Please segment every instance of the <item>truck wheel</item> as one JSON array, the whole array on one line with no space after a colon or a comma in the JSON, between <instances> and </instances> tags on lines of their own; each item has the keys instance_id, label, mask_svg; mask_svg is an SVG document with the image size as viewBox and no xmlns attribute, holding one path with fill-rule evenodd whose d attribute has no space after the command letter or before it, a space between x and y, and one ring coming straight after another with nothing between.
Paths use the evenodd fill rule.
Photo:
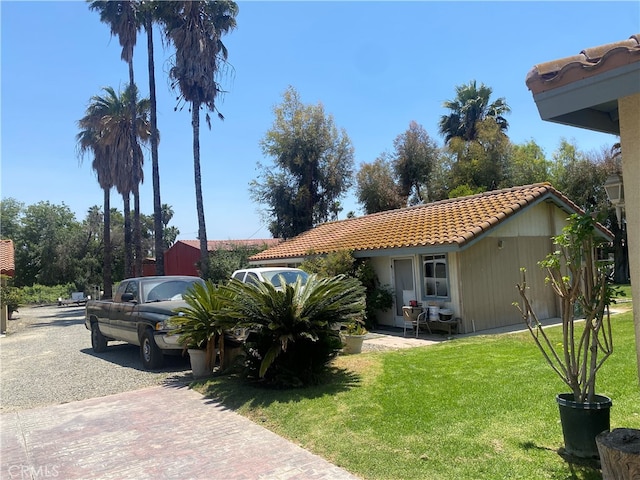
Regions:
<instances>
[{"instance_id":1,"label":"truck wheel","mask_svg":"<svg viewBox=\"0 0 640 480\"><path fill-rule=\"evenodd\" d=\"M100 333L99 327L97 322L93 322L91 326L91 340L93 351L96 353L101 353L106 351L107 345L107 340L101 332Z\"/></svg>"},{"instance_id":2,"label":"truck wheel","mask_svg":"<svg viewBox=\"0 0 640 480\"><path fill-rule=\"evenodd\" d=\"M163 354L156 344L154 338L153 333L149 328L142 334L140 346L140 353L142 364L145 369L152 370L160 368L163 363Z\"/></svg>"}]
</instances>

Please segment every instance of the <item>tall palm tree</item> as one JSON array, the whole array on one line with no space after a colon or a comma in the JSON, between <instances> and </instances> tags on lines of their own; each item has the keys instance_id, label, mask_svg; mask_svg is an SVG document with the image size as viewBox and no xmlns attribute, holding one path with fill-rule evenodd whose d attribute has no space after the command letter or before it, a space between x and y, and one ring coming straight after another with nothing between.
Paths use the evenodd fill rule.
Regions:
<instances>
[{"instance_id":1,"label":"tall palm tree","mask_svg":"<svg viewBox=\"0 0 640 480\"><path fill-rule=\"evenodd\" d=\"M477 135L476 123L488 118L493 118L502 131L508 130L508 123L503 115L510 112L510 108L502 97L491 103L489 101L492 92L491 88L481 83L478 88L475 79L468 84L456 86L456 99L445 101L443 105L451 113L442 116L439 122L439 131L445 138L445 143L449 143L452 138L459 137L466 141L476 140Z\"/></svg>"},{"instance_id":2,"label":"tall palm tree","mask_svg":"<svg viewBox=\"0 0 640 480\"><path fill-rule=\"evenodd\" d=\"M147 142L150 134L148 117L149 107L149 99L137 100L137 89L128 87L123 93L116 93L112 87L103 87L104 95L97 95L92 97L85 116L78 124L82 130L78 136L80 152L90 149L94 154L94 168L98 174L98 180L102 188L114 186L123 197L125 221L130 217L129 197L132 192L136 193L137 187L143 180L142 163L133 163L131 151L135 150L138 158L143 158L140 142ZM136 106L136 120L135 124L136 140L132 146L130 138L131 125L128 106L132 95ZM125 254L125 275L130 274L130 263L127 263ZM111 211L107 207L107 195L105 191L105 212Z\"/></svg>"},{"instance_id":3,"label":"tall palm tree","mask_svg":"<svg viewBox=\"0 0 640 480\"><path fill-rule=\"evenodd\" d=\"M134 87L135 83L133 64L133 54L137 39L137 34L140 28L137 16L139 4L134 0L125 0L123 1L91 1L89 8L98 11L100 15L100 20L110 26L112 36L117 36L122 49L121 59L128 63L129 77L129 85ZM135 272L141 274L142 264L141 233L138 188L137 186L129 190L134 193L134 201L135 207L134 216L133 245L134 243L136 265ZM131 256L130 239L131 231L128 216L125 216L125 274L130 275ZM131 102L128 106L129 110L131 131L129 132L131 145L136 144L135 120L136 114L135 95L128 98ZM142 157L138 155L138 150L134 148L131 152L133 164L142 163ZM127 210L129 200L127 197L125 208Z\"/></svg>"},{"instance_id":4,"label":"tall palm tree","mask_svg":"<svg viewBox=\"0 0 640 480\"><path fill-rule=\"evenodd\" d=\"M162 21L166 7L165 2L142 0L140 4L141 21L147 36L147 49L150 110L150 138L151 150L154 220L154 242L156 275L164 275L164 256L165 244L163 240L164 226L160 190L159 171L158 148L159 139L157 125L157 115L155 81L154 43L153 38L153 23Z\"/></svg>"},{"instance_id":5,"label":"tall palm tree","mask_svg":"<svg viewBox=\"0 0 640 480\"><path fill-rule=\"evenodd\" d=\"M104 250L103 255L103 289L105 298L112 298L112 259L110 212L110 191L115 182L115 175L113 163L107 147L101 142L100 135L103 102L97 97L92 97L92 101L87 109L84 117L78 121L78 125L81 130L77 135L78 151L81 159L87 154L92 153L94 158L92 162L92 167L96 173L98 182L103 191L104 214L103 233Z\"/></svg>"},{"instance_id":6,"label":"tall palm tree","mask_svg":"<svg viewBox=\"0 0 640 480\"><path fill-rule=\"evenodd\" d=\"M168 2L171 10L165 21L166 34L173 44L176 51L174 64L170 70L170 77L173 81L173 87L177 84L182 99L191 104L193 137L194 175L198 224L198 235L201 250L200 265L201 275L206 278L208 267L207 236L202 195L199 134L200 124L200 110L203 106L209 112L217 112L215 101L221 91L216 79L221 66L227 59L228 52L222 41L222 36L236 27L237 4L229 0L217 1L186 1ZM210 118L207 112L206 117L207 125L211 127ZM218 115L222 120L222 116L218 111Z\"/></svg>"}]
</instances>

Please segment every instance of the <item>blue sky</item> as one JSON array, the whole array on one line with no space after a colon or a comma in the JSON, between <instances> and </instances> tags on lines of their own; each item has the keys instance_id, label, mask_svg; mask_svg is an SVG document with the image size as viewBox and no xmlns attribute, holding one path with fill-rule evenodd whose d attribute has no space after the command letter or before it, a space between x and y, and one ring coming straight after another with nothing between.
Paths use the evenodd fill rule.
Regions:
<instances>
[{"instance_id":1,"label":"blue sky","mask_svg":"<svg viewBox=\"0 0 640 480\"><path fill-rule=\"evenodd\" d=\"M233 69L223 84L228 92L218 104L226 120L214 121L210 132L202 122L201 138L203 190L208 239L269 238L270 234L259 214L260 206L249 200L248 183L257 178L256 161L267 162L258 144L273 122L273 111L289 84L298 90L305 104L322 103L338 127L344 128L354 144L356 165L371 162L384 151L391 151L394 138L405 131L412 119L421 124L440 146L443 142L437 131L438 118L446 112L441 103L455 97L455 87L474 79L493 88L493 98L504 97L511 108L508 134L515 144L534 139L550 157L563 138L575 142L582 151L594 151L615 143L616 137L541 121L524 79L535 64L577 54L584 48L622 40L640 31L640 2L256 2L239 2L238 28L225 39ZM76 153L77 120L82 117L90 97L101 92L103 85L124 88L128 78L126 64L120 60L120 45L83 1L1 1L1 198L12 197L28 205L44 200L69 206L80 221L92 205L102 205L102 195L87 158L81 165ZM176 213L172 222L180 231L180 240L197 238L190 114L186 108L176 112L176 94L170 90L166 74L172 52L164 48L159 38L155 41L161 188L162 202L171 205ZM145 36L140 35L134 58L137 82L142 93L148 95ZM148 158L141 195L142 212L152 214L151 162ZM361 213L352 194L343 201L346 211ZM121 209L122 201L114 190L111 204Z\"/></svg>"}]
</instances>

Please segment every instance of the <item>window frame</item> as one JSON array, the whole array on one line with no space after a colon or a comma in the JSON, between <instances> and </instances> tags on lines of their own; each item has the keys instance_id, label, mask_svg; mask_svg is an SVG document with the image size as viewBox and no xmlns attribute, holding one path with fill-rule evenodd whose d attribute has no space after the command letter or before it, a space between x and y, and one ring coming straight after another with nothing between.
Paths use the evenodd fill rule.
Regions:
<instances>
[{"instance_id":1,"label":"window frame","mask_svg":"<svg viewBox=\"0 0 640 480\"><path fill-rule=\"evenodd\" d=\"M421 264L422 268L421 273L421 284L423 300L430 301L450 301L451 297L451 290L449 268L449 259L447 253L441 253L439 254L425 254L421 255ZM437 295L438 282L443 280L446 282L446 295ZM428 279L435 281L436 289L435 295L429 295L427 284ZM436 263L444 263L444 271L445 277L438 277ZM427 264L432 262L434 277L427 277Z\"/></svg>"}]
</instances>

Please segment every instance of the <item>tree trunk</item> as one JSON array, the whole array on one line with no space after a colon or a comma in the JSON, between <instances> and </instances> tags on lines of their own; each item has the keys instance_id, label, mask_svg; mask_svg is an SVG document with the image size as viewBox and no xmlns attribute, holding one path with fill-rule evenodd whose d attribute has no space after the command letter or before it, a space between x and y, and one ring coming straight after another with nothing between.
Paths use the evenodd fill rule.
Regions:
<instances>
[{"instance_id":1,"label":"tree trunk","mask_svg":"<svg viewBox=\"0 0 640 480\"><path fill-rule=\"evenodd\" d=\"M137 117L136 112L136 105L137 95L132 94L136 92L134 78L133 62L131 59L128 63L130 86L132 93L129 106L130 120L130 126L131 170L130 174L133 175L137 170L140 160L138 156L136 122ZM127 244L126 238L128 232L129 236L128 249L126 250L125 259L128 257L129 262L128 269L125 260L125 278L137 275L135 266L132 261L133 259L133 249L138 250L138 246L136 240L139 236L139 232L134 232L133 237L133 246L131 239L131 224L129 216L125 212L125 248ZM135 209L135 193L138 189L139 179L135 179L136 185L134 188L134 211ZM127 194L127 207L129 207L129 191ZM129 229L126 228L127 220L129 220ZM134 226L139 226L139 222L134 222Z\"/></svg>"},{"instance_id":2,"label":"tree trunk","mask_svg":"<svg viewBox=\"0 0 640 480\"><path fill-rule=\"evenodd\" d=\"M140 211L139 184L134 185L134 215L133 238L135 253L135 258L134 275L137 277L142 276L142 251L141 234Z\"/></svg>"},{"instance_id":3,"label":"tree trunk","mask_svg":"<svg viewBox=\"0 0 640 480\"><path fill-rule=\"evenodd\" d=\"M618 428L608 432L603 432L596 437L596 442L600 457L603 480L630 480L640 478L640 430L625 428Z\"/></svg>"},{"instance_id":4,"label":"tree trunk","mask_svg":"<svg viewBox=\"0 0 640 480\"><path fill-rule=\"evenodd\" d=\"M130 195L128 192L127 194L123 194L124 226L124 274L124 278L132 278L132 247L131 234Z\"/></svg>"},{"instance_id":5,"label":"tree trunk","mask_svg":"<svg viewBox=\"0 0 640 480\"><path fill-rule=\"evenodd\" d=\"M151 146L152 172L154 216L154 237L155 265L156 275L164 275L164 243L160 188L159 173L158 146L157 113L155 83L155 72L153 42L153 32L151 15L147 14L145 21L145 26L147 35L148 49L148 69L150 98Z\"/></svg>"},{"instance_id":6,"label":"tree trunk","mask_svg":"<svg viewBox=\"0 0 640 480\"><path fill-rule=\"evenodd\" d=\"M198 223L198 236L200 244L200 259L199 266L200 276L206 279L208 274L208 261L207 236L204 212L201 181L200 158L199 131L199 125L200 121L199 116L199 105L192 103L193 148L194 160L194 173L196 200Z\"/></svg>"},{"instance_id":7,"label":"tree trunk","mask_svg":"<svg viewBox=\"0 0 640 480\"><path fill-rule=\"evenodd\" d=\"M103 298L112 298L112 259L110 231L110 188L104 188L104 211L103 240L104 244L103 259Z\"/></svg>"}]
</instances>

